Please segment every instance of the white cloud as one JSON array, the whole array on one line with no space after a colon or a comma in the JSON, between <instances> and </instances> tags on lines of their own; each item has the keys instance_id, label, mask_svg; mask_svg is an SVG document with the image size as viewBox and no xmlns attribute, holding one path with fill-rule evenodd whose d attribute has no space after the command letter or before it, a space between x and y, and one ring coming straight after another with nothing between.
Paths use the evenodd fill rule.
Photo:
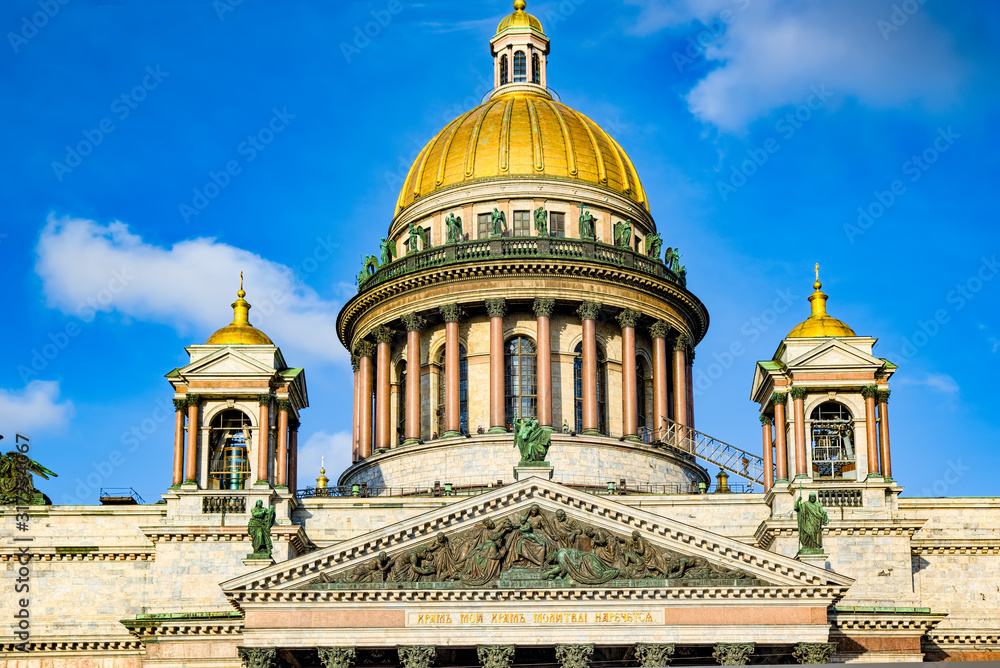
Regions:
<instances>
[{"instance_id":1,"label":"white cloud","mask_svg":"<svg viewBox=\"0 0 1000 668\"><path fill-rule=\"evenodd\" d=\"M688 108L700 119L725 131L737 132L772 110L806 102L812 86L825 86L838 98L854 98L863 104L882 108L908 105L915 101L937 108L954 102L964 69L945 33L934 25L925 9L917 9L897 31L884 32L878 21L891 21L893 5L862 0L806 0L790 3L783 0L626 0L641 9L633 33L644 35L668 28L686 27L695 38L708 26L703 51L686 43L691 52L678 51L685 57L704 58L718 65L687 93Z\"/></svg>"},{"instance_id":2,"label":"white cloud","mask_svg":"<svg viewBox=\"0 0 1000 668\"><path fill-rule=\"evenodd\" d=\"M340 304L322 299L289 268L242 249L208 238L189 239L167 247L147 243L120 221L104 225L88 220L68 218L50 218L38 241L36 271L43 281L43 290L49 305L88 321L99 312L119 312L124 318L167 324L199 344L212 332L233 320L230 305L234 300L241 270L245 273L247 300L251 303L250 320L282 348L290 364L303 365L302 355L327 360L344 360L347 356L336 336L335 321ZM331 258L329 249L318 241L314 258Z\"/></svg>"},{"instance_id":3,"label":"white cloud","mask_svg":"<svg viewBox=\"0 0 1000 668\"><path fill-rule=\"evenodd\" d=\"M330 434L324 431L320 431L311 435L305 443L299 446L297 455L298 487L302 489L315 485L315 480L319 475L321 460L325 457L326 476L330 479L330 485L335 485L339 475L350 463L352 448L351 440L352 436L350 432L343 431Z\"/></svg>"},{"instance_id":4,"label":"white cloud","mask_svg":"<svg viewBox=\"0 0 1000 668\"><path fill-rule=\"evenodd\" d=\"M29 437L38 432L49 432L63 428L74 414L74 404L68 400L59 402L60 388L58 381L40 381L36 380L29 383L23 390L15 391L0 388L0 431L11 440L17 432Z\"/></svg>"},{"instance_id":5,"label":"white cloud","mask_svg":"<svg viewBox=\"0 0 1000 668\"><path fill-rule=\"evenodd\" d=\"M905 378L900 380L898 384L905 385L920 386L927 387L940 393L950 396L957 395L960 391L960 386L949 374L935 374L931 373L919 378Z\"/></svg>"}]
</instances>

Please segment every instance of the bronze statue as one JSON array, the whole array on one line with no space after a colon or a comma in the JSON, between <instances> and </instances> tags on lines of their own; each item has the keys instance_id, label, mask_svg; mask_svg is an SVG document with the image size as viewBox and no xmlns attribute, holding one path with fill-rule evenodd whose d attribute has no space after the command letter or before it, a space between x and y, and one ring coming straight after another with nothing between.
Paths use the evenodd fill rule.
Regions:
<instances>
[{"instance_id":1,"label":"bronze statue","mask_svg":"<svg viewBox=\"0 0 1000 668\"><path fill-rule=\"evenodd\" d=\"M548 221L547 219L548 215L544 208L545 207L540 207L534 211L534 226L539 236L548 236Z\"/></svg>"},{"instance_id":2,"label":"bronze statue","mask_svg":"<svg viewBox=\"0 0 1000 668\"><path fill-rule=\"evenodd\" d=\"M503 568L506 551L505 536L514 529L508 518L498 527L488 532L479 544L475 546L466 559L464 568L460 576L462 583L471 586L481 586L487 583L498 579Z\"/></svg>"},{"instance_id":3,"label":"bronze statue","mask_svg":"<svg viewBox=\"0 0 1000 668\"><path fill-rule=\"evenodd\" d=\"M803 501L801 496L795 501L794 509L797 514L797 519L800 549L800 554L823 554L822 527L829 523L829 517L822 505L817 502L817 496L815 492L810 492L808 501Z\"/></svg>"},{"instance_id":4,"label":"bronze statue","mask_svg":"<svg viewBox=\"0 0 1000 668\"><path fill-rule=\"evenodd\" d=\"M670 269L673 273L678 274L682 266L680 263L680 258L679 249L668 247L665 253L664 261L668 269Z\"/></svg>"},{"instance_id":5,"label":"bronze statue","mask_svg":"<svg viewBox=\"0 0 1000 668\"><path fill-rule=\"evenodd\" d=\"M458 570L458 563L452 551L450 541L443 532L439 532L436 536L434 541L428 547L428 559L432 561L438 581L443 582L454 579Z\"/></svg>"},{"instance_id":6,"label":"bronze statue","mask_svg":"<svg viewBox=\"0 0 1000 668\"><path fill-rule=\"evenodd\" d=\"M424 230L418 227L411 222L409 225L409 246L408 253L417 253L420 249L420 243L424 237ZM426 243L424 247L426 248Z\"/></svg>"},{"instance_id":7,"label":"bronze statue","mask_svg":"<svg viewBox=\"0 0 1000 668\"><path fill-rule=\"evenodd\" d=\"M387 240L386 238L382 238L380 245L381 264L384 265L388 264L395 259L396 250L395 243Z\"/></svg>"},{"instance_id":8,"label":"bronze statue","mask_svg":"<svg viewBox=\"0 0 1000 668\"><path fill-rule=\"evenodd\" d=\"M626 219L626 221L617 223L614 226L614 245L618 247L631 248L630 243L632 232L631 220Z\"/></svg>"},{"instance_id":9,"label":"bronze statue","mask_svg":"<svg viewBox=\"0 0 1000 668\"><path fill-rule=\"evenodd\" d=\"M251 509L251 517L248 523L248 531L253 549L253 553L247 557L253 559L271 559L273 547L270 532L275 522L275 509L272 505L264 509L262 500L257 500L255 507Z\"/></svg>"},{"instance_id":10,"label":"bronze statue","mask_svg":"<svg viewBox=\"0 0 1000 668\"><path fill-rule=\"evenodd\" d=\"M537 566L544 566L548 547L542 536L534 533L533 525L528 521L528 515L523 515L518 518L516 530L512 535L509 546L506 552L505 567L509 568L525 562Z\"/></svg>"},{"instance_id":11,"label":"bronze statue","mask_svg":"<svg viewBox=\"0 0 1000 668\"><path fill-rule=\"evenodd\" d=\"M0 506L35 505L51 505L51 501L41 492L34 487L32 475L38 475L45 479L50 476L59 476L20 452L10 451L0 459Z\"/></svg>"},{"instance_id":12,"label":"bronze statue","mask_svg":"<svg viewBox=\"0 0 1000 668\"><path fill-rule=\"evenodd\" d=\"M650 544L646 538L642 537L639 531L633 531L628 542L628 551L639 559L642 566L643 571L650 574L654 573L659 574L662 578L667 578L671 570L671 567L663 553L657 550Z\"/></svg>"},{"instance_id":13,"label":"bronze statue","mask_svg":"<svg viewBox=\"0 0 1000 668\"><path fill-rule=\"evenodd\" d=\"M659 261L662 261L660 255L662 244L662 239L659 233L654 233L646 236L644 240L646 255Z\"/></svg>"},{"instance_id":14,"label":"bronze statue","mask_svg":"<svg viewBox=\"0 0 1000 668\"><path fill-rule=\"evenodd\" d=\"M378 554L376 558L368 562L361 564L353 569L347 581L361 583L384 582L387 578L387 574L393 562L388 558L387 554L383 551Z\"/></svg>"},{"instance_id":15,"label":"bronze statue","mask_svg":"<svg viewBox=\"0 0 1000 668\"><path fill-rule=\"evenodd\" d=\"M578 206L581 210L579 221L579 235L581 239L588 240L596 240L596 220L592 213L587 210L586 206L582 204Z\"/></svg>"},{"instance_id":16,"label":"bronze statue","mask_svg":"<svg viewBox=\"0 0 1000 668\"><path fill-rule=\"evenodd\" d=\"M445 218L445 222L447 231L447 243L457 243L463 240L464 236L461 217L456 216L453 212Z\"/></svg>"},{"instance_id":17,"label":"bronze statue","mask_svg":"<svg viewBox=\"0 0 1000 668\"><path fill-rule=\"evenodd\" d=\"M435 576L435 570L432 565L426 565L428 550L427 546L421 546L416 549L407 551L400 555L393 561L388 580L392 582L417 582L427 576Z\"/></svg>"},{"instance_id":18,"label":"bronze statue","mask_svg":"<svg viewBox=\"0 0 1000 668\"><path fill-rule=\"evenodd\" d=\"M613 567L624 569L624 562L622 546L618 537L599 527L587 527L583 533L590 538L592 551L606 563Z\"/></svg>"},{"instance_id":19,"label":"bronze statue","mask_svg":"<svg viewBox=\"0 0 1000 668\"><path fill-rule=\"evenodd\" d=\"M517 418L515 422L515 435L514 444L519 449L522 463L531 462L544 462L550 445L550 432L541 427L537 418Z\"/></svg>"},{"instance_id":20,"label":"bronze statue","mask_svg":"<svg viewBox=\"0 0 1000 668\"><path fill-rule=\"evenodd\" d=\"M495 237L499 237L508 232L508 226L505 213L495 207L492 213L491 220L491 236Z\"/></svg>"}]
</instances>

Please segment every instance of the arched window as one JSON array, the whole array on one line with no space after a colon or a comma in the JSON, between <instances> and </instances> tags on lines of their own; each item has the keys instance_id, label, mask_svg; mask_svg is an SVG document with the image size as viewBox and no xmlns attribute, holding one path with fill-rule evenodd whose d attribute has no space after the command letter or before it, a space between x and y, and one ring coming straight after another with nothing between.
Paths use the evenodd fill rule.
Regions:
<instances>
[{"instance_id":1,"label":"arched window","mask_svg":"<svg viewBox=\"0 0 1000 668\"><path fill-rule=\"evenodd\" d=\"M508 428L512 428L516 418L532 418L537 416L536 349L534 343L526 337L514 337L507 342L505 349L505 420Z\"/></svg>"},{"instance_id":2,"label":"arched window","mask_svg":"<svg viewBox=\"0 0 1000 668\"><path fill-rule=\"evenodd\" d=\"M852 416L846 407L839 403L830 401L820 404L811 412L812 454L812 466L814 478L824 478L843 479L846 473L855 470L854 428Z\"/></svg>"},{"instance_id":3,"label":"arched window","mask_svg":"<svg viewBox=\"0 0 1000 668\"><path fill-rule=\"evenodd\" d=\"M459 389L460 431L464 434L468 434L468 364L466 346L459 344ZM445 431L446 376L444 372L446 350L443 346L437 361L441 370L441 381L439 385L438 409L437 414L437 433L442 436Z\"/></svg>"},{"instance_id":4,"label":"arched window","mask_svg":"<svg viewBox=\"0 0 1000 668\"><path fill-rule=\"evenodd\" d=\"M604 352L599 345L597 351L597 381L598 415L598 431L603 434L608 435L607 422L607 360ZM574 350L576 356L574 363L575 427L575 431L579 433L583 428L583 411L582 368L582 341Z\"/></svg>"},{"instance_id":5,"label":"arched window","mask_svg":"<svg viewBox=\"0 0 1000 668\"><path fill-rule=\"evenodd\" d=\"M252 442L250 430L251 424L249 417L238 409L228 409L215 416L210 425L210 476L218 481L219 488L229 490L241 490L250 473L249 464L249 448ZM258 474L258 479L267 479L267 471Z\"/></svg>"},{"instance_id":6,"label":"arched window","mask_svg":"<svg viewBox=\"0 0 1000 668\"><path fill-rule=\"evenodd\" d=\"M509 80L508 69L508 59L507 55L502 55L500 61L500 84L503 85L507 84Z\"/></svg>"},{"instance_id":7,"label":"arched window","mask_svg":"<svg viewBox=\"0 0 1000 668\"><path fill-rule=\"evenodd\" d=\"M533 54L532 59L532 83L537 84L541 84L541 74L540 59L538 54Z\"/></svg>"},{"instance_id":8,"label":"arched window","mask_svg":"<svg viewBox=\"0 0 1000 668\"><path fill-rule=\"evenodd\" d=\"M637 426L642 434L647 426L646 399L646 385L645 383L646 373L644 364L641 358L637 358L636 363L636 380L637 418Z\"/></svg>"},{"instance_id":9,"label":"arched window","mask_svg":"<svg viewBox=\"0 0 1000 668\"><path fill-rule=\"evenodd\" d=\"M527 81L526 58L524 51L517 51L514 56L514 64L513 79L514 83L523 83Z\"/></svg>"},{"instance_id":10,"label":"arched window","mask_svg":"<svg viewBox=\"0 0 1000 668\"><path fill-rule=\"evenodd\" d=\"M401 361L397 367L397 377L398 381L397 392L397 443L402 444L405 439L406 413L406 361Z\"/></svg>"}]
</instances>

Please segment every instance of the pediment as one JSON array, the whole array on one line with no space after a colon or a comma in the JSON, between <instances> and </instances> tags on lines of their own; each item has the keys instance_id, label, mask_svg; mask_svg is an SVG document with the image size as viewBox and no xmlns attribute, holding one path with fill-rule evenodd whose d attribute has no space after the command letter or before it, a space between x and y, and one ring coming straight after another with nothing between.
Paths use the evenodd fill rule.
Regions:
<instances>
[{"instance_id":1,"label":"pediment","mask_svg":"<svg viewBox=\"0 0 1000 668\"><path fill-rule=\"evenodd\" d=\"M262 591L290 593L323 590L503 589L581 587L733 587L824 588L847 589L854 579L615 501L609 497L587 494L535 476L481 495L459 499L453 504L221 584L227 596ZM551 528L560 510L568 524L559 529ZM573 535L570 524L589 533L585 540ZM446 555L447 567L442 569L437 555ZM617 551L613 539L620 541Z\"/></svg>"},{"instance_id":2,"label":"pediment","mask_svg":"<svg viewBox=\"0 0 1000 668\"><path fill-rule=\"evenodd\" d=\"M843 369L852 368L876 369L883 366L882 360L864 352L837 339L832 339L786 363L789 370L828 369Z\"/></svg>"},{"instance_id":3,"label":"pediment","mask_svg":"<svg viewBox=\"0 0 1000 668\"><path fill-rule=\"evenodd\" d=\"M229 376L251 376L255 375L272 376L275 372L274 368L256 359L231 348L223 348L178 370L178 373L184 377L206 376L210 377Z\"/></svg>"}]
</instances>

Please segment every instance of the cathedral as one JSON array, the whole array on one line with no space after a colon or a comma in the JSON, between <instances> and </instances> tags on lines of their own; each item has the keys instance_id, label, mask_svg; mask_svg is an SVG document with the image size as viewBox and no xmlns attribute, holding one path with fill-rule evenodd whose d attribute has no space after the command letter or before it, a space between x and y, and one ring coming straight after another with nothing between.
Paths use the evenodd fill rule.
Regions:
<instances>
[{"instance_id":1,"label":"cathedral","mask_svg":"<svg viewBox=\"0 0 1000 668\"><path fill-rule=\"evenodd\" d=\"M357 290L336 319L340 342L351 354L354 387L351 465L334 479L298 480L297 433L310 405L305 370L287 363L277 343L251 324L251 305L241 283L229 325L186 349L190 361L166 374L175 407L172 475L160 503L30 507L38 534L27 551L5 537L16 536L14 513L3 510L1 666L24 668L248 668L665 666L1000 660L1000 500L993 498L908 498L892 472L889 407L893 362L873 355L876 339L829 315L819 267L802 319L753 370L750 399L759 406L761 441L744 450L697 430L692 375L696 349L709 327L709 310L687 287L687 271L666 230L658 230L636 168L617 141L586 116L561 102L548 86L549 35L519 0L491 38L494 90L483 103L454 119L425 145L406 176L384 236L357 276ZM14 588L20 577L30 579L30 606Z\"/></svg>"}]
</instances>

